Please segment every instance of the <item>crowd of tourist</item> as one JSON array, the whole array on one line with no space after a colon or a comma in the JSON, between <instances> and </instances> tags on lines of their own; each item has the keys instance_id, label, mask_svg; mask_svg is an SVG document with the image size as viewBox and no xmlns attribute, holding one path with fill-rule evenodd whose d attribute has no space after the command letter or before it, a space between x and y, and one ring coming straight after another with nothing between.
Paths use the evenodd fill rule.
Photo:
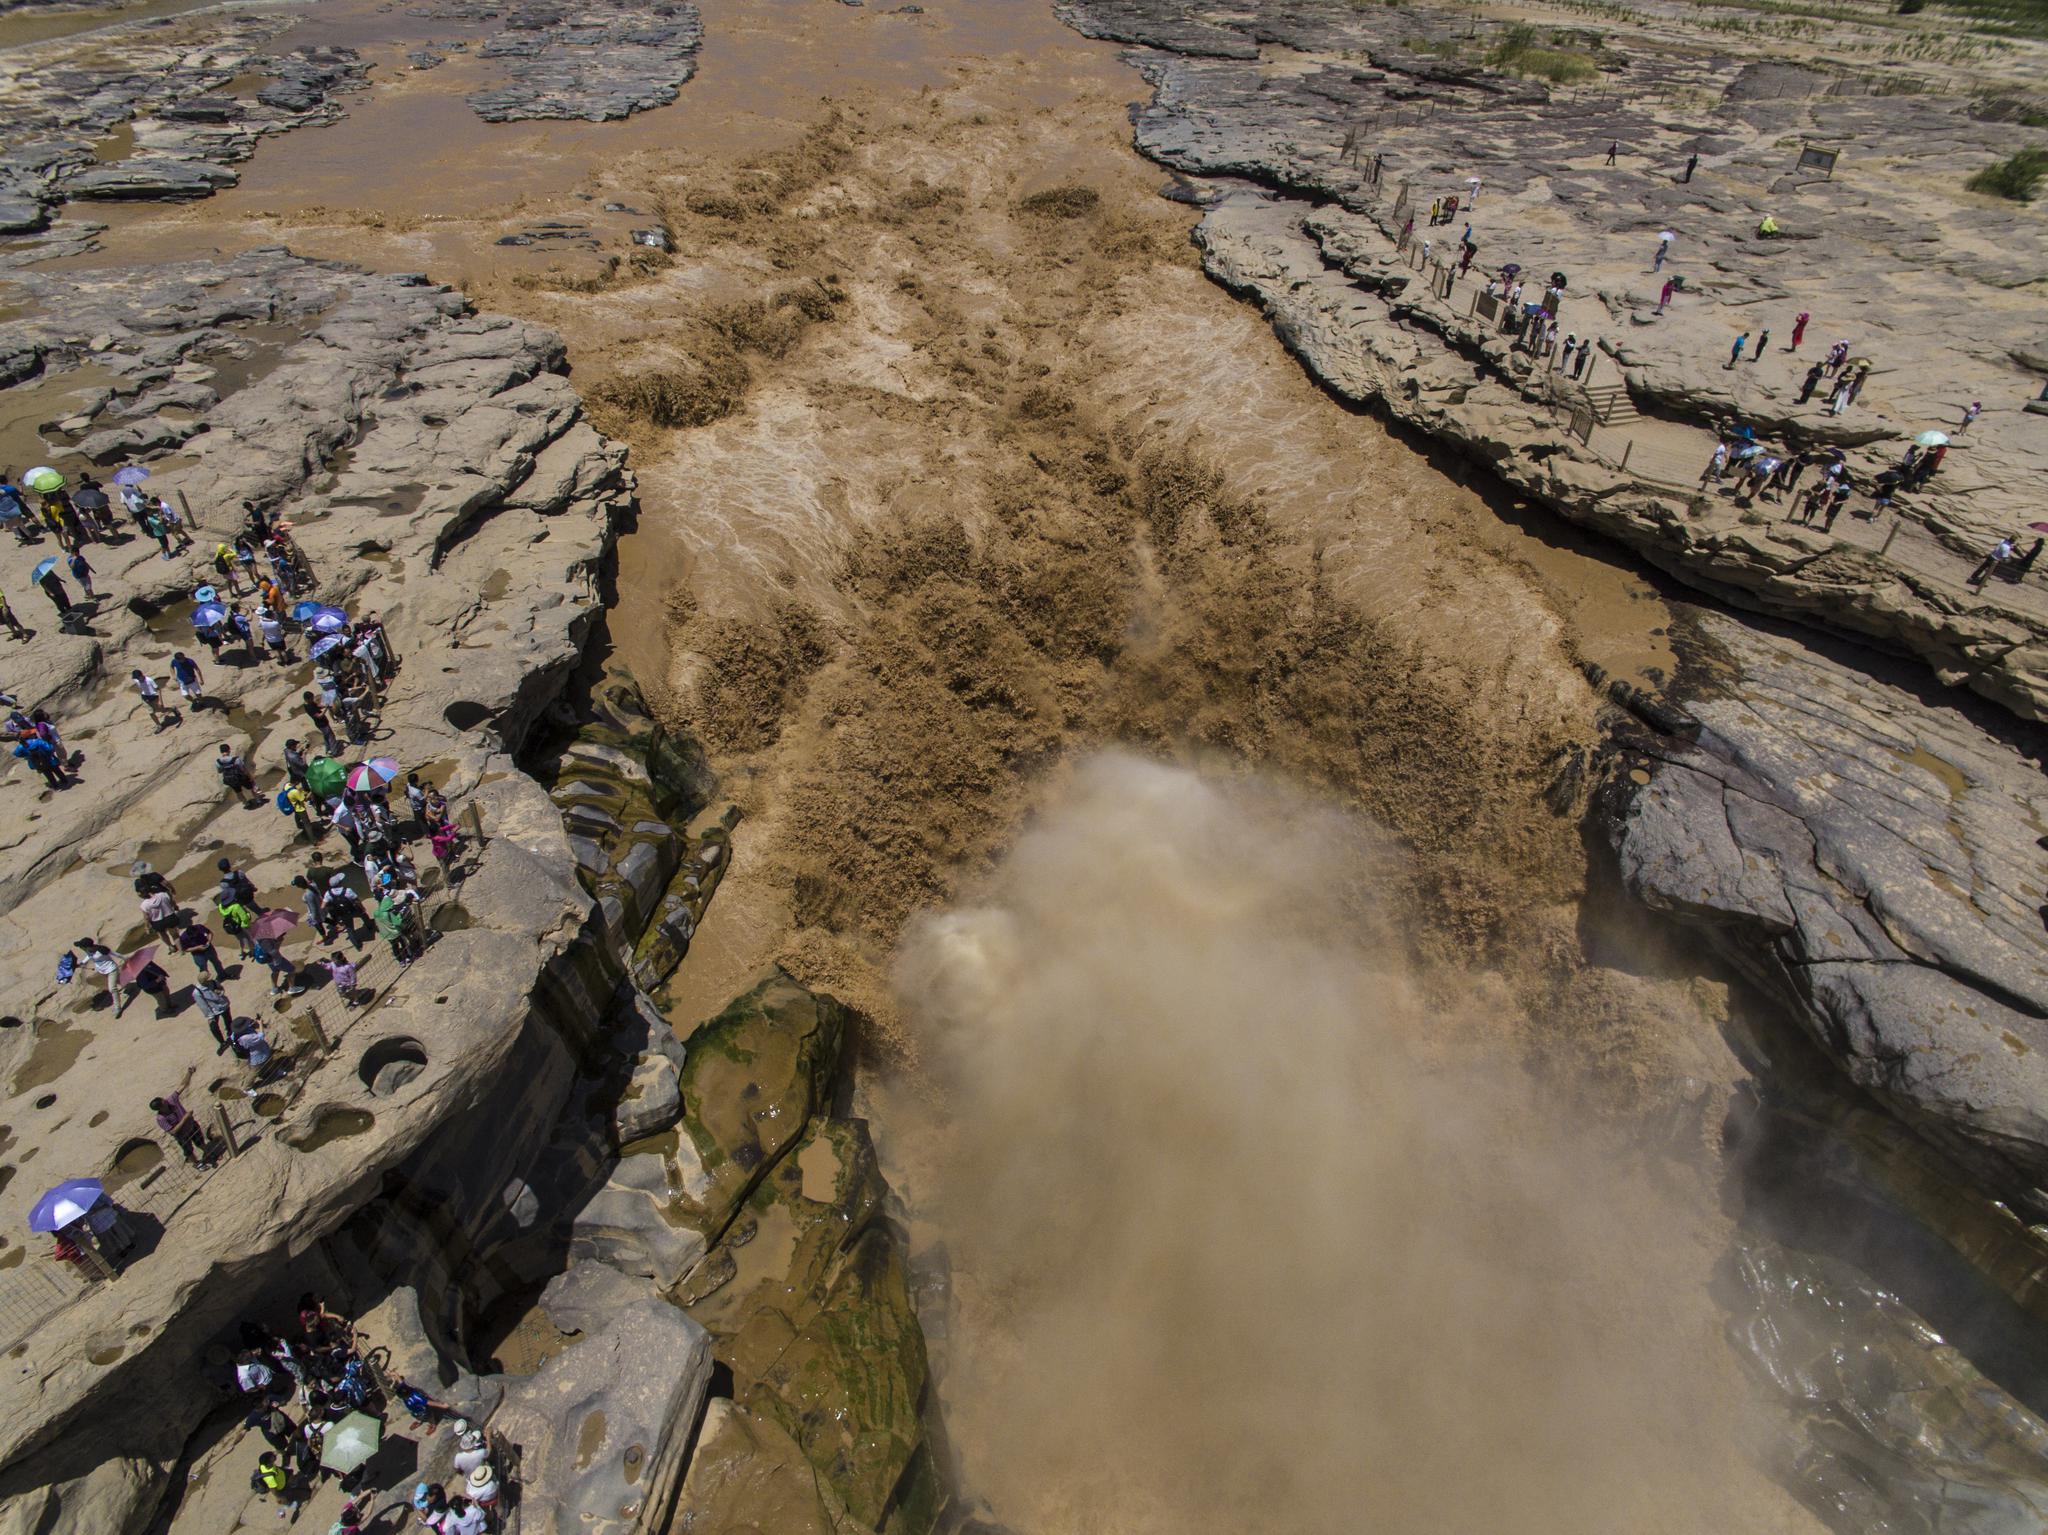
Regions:
<instances>
[{"instance_id":1,"label":"crowd of tourist","mask_svg":"<svg viewBox=\"0 0 2048 1535\"><path fill-rule=\"evenodd\" d=\"M452 1458L455 1492L442 1483L417 1482L409 1499L419 1527L441 1535L485 1535L500 1528L501 1481L489 1435L425 1392L381 1367L378 1353L363 1353L356 1328L310 1292L298 1300L298 1333L290 1337L253 1322L242 1322L231 1387L245 1410L243 1427L260 1435L269 1448L260 1454L249 1485L276 1504L279 1520L295 1520L317 1485L332 1480L347 1500L329 1535L352 1535L371 1526L370 1469L386 1432L404 1416L408 1437L424 1442L447 1428L454 1440Z\"/></svg>"},{"instance_id":2,"label":"crowd of tourist","mask_svg":"<svg viewBox=\"0 0 2048 1535\"><path fill-rule=\"evenodd\" d=\"M1787 519L1830 531L1858 488L1841 449L1767 449L1745 428L1723 435L1700 478L1703 489L1733 477L1737 504L1748 510L1759 501L1785 505ZM1473 304L1488 300L1488 312L1516 350L1550 362L1554 372L1573 382L1586 378L1597 342L1558 328L1568 277L1557 271L1539 288L1525 279L1520 264L1508 261L1484 282ZM1947 432L1929 429L1914 439L1897 462L1867 476L1868 506L1851 514L1873 520L1890 509L1897 494L1921 490L1940 472L1951 441ZM1806 369L1794 404L1805 405L1821 395L1827 415L1840 417L1857 403L1874 370L1871 358L1854 356L1848 339L1838 339ZM2000 537L1966 580L1973 587L1996 575L2020 580L2044 551L2040 538L2022 555L2017 534ZM1732 341L1725 370L1762 365L1771 354L1772 329L1742 330ZM1430 227L1454 223L1462 207L1458 194L1433 198L1427 216ZM1455 275L1467 273L1478 251L1469 220L1459 238ZM1803 309L1794 314L1783 353L1797 354L1813 317ZM1668 229L1659 234L1649 270L1661 274L1678 235ZM1654 313L1663 315L1685 283L1679 275L1664 278ZM1952 432L1965 434L1981 413L1982 402L1970 402ZM1402 225L1396 246L1410 251L1417 222L1411 214ZM1676 179L1689 183L1700 160L1694 153ZM1764 237L1781 234L1776 222L1766 216L1756 232ZM1478 190L1471 178L1462 208L1469 214ZM1420 250L1425 268L1433 260L1433 243L1425 239ZM1798 485L1810 470L1816 480L1800 495ZM1439 277L1453 275L1450 262L1438 263ZM1607 164L1614 164L1619 143L1610 145Z\"/></svg>"},{"instance_id":3,"label":"crowd of tourist","mask_svg":"<svg viewBox=\"0 0 2048 1535\"><path fill-rule=\"evenodd\" d=\"M364 947L382 939L401 969L413 963L434 936L424 919L418 849L423 842L448 882L457 878L465 840L439 787L389 757L359 755L378 734L381 705L402 663L375 613L357 617L312 599L314 570L286 524L245 503L245 527L213 548L207 582L193 588L192 632L208 664L179 648L161 677L146 666L128 667L127 681L157 732L180 728L202 709L228 710L210 690L208 666L312 666L295 710L306 722L273 763L255 764L231 742L219 742L211 762L231 803L289 816L307 858L286 907L267 906L248 870L229 855L216 858L217 883L202 899L187 899L146 859L130 867L136 907L152 941L130 948L81 935L55 957L57 983L104 987L114 1016L145 996L162 1018L196 1009L218 1054L240 1062L249 1093L289 1073L294 1058L268 1037L249 980L267 977L270 1000L324 985L351 1011L372 1001L359 968ZM402 1407L416 1433L437 1432L449 1409L400 1380L388 1379L358 1351L356 1330L308 1295L294 1337L244 1323L233 1383L248 1405L245 1425L267 1441L251 1485L277 1502L280 1519L295 1519L316 1483L334 1478L351 1498L333 1532L346 1535L371 1525L360 1463L333 1454L333 1431L354 1413L378 1423ZM130 539L106 490L88 472L69 485L42 468L19 480L0 470L0 519L24 545L57 544L32 576L66 630L85 633L108 582L86 551ZM116 1275L137 1249L135 1220L97 1179L76 1179L46 1195L30 1225L55 1237L54 1257L92 1280ZM497 1479L484 1433L457 1419L456 1490L422 1482L412 1498L419 1524L442 1535L481 1535L496 1528ZM53 791L75 786L83 757L70 751L51 712L0 693L1 733ZM227 1148L185 1101L197 1068L147 1102L166 1143L196 1170L211 1169ZM184 518L168 500L141 492L144 470L115 476L122 508L168 560L196 546ZM285 952L286 936L302 925L316 941L316 953L300 959ZM20 641L34 634L0 597L0 625ZM175 955L194 967L188 984L176 985L167 967ZM65 575L85 594L74 600Z\"/></svg>"}]
</instances>

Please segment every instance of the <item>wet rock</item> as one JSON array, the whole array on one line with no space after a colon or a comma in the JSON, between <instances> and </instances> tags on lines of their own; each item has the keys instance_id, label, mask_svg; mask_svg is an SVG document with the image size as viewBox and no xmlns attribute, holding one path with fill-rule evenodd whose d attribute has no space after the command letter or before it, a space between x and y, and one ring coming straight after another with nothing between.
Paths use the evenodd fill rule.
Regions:
<instances>
[{"instance_id":1,"label":"wet rock","mask_svg":"<svg viewBox=\"0 0 2048 1535\"><path fill-rule=\"evenodd\" d=\"M695 6L677 0L651 4L627 0L600 0L568 14L537 5L511 11L508 30L492 37L477 52L478 58L502 61L507 84L471 94L467 100L480 117L493 122L553 119L604 121L669 103L694 73L703 30ZM426 8L422 14L465 15L471 8L457 3Z\"/></svg>"},{"instance_id":2,"label":"wet rock","mask_svg":"<svg viewBox=\"0 0 2048 1535\"><path fill-rule=\"evenodd\" d=\"M2048 1517L2048 1491L2039 1469L2048 1456L2048 1425L2005 1394L1901 1304L1840 1263L1759 1241L1741 1244L1730 1267L1728 1336L1737 1354L1790 1414L1789 1431L1764 1437L1777 1474L1838 1529L1918 1535L2001 1535L2038 1528Z\"/></svg>"},{"instance_id":3,"label":"wet rock","mask_svg":"<svg viewBox=\"0 0 2048 1535\"><path fill-rule=\"evenodd\" d=\"M616 1142L623 1146L668 1129L680 1116L682 1107L678 1074L675 1064L663 1056L642 1056L638 1061L613 1117L613 1131Z\"/></svg>"},{"instance_id":4,"label":"wet rock","mask_svg":"<svg viewBox=\"0 0 2048 1535\"><path fill-rule=\"evenodd\" d=\"M599 1535L667 1529L683 1478L685 1457L710 1380L713 1347L707 1334L678 1310L657 1298L631 1302L613 1316L603 1328L549 1361L531 1380L513 1386L492 1429L519 1447L522 1490L519 1527L530 1535Z\"/></svg>"},{"instance_id":5,"label":"wet rock","mask_svg":"<svg viewBox=\"0 0 2048 1535\"><path fill-rule=\"evenodd\" d=\"M607 1182L573 1219L570 1247L573 1257L594 1260L625 1274L653 1280L657 1288L670 1288L702 1258L707 1248L705 1236L675 1219L681 1205L672 1195L666 1163L660 1155L645 1153L623 1158L612 1170Z\"/></svg>"},{"instance_id":6,"label":"wet rock","mask_svg":"<svg viewBox=\"0 0 2048 1535\"><path fill-rule=\"evenodd\" d=\"M237 182L237 174L226 167L205 161L136 156L125 161L81 171L66 180L65 189L70 196L87 200L181 200L204 197Z\"/></svg>"},{"instance_id":7,"label":"wet rock","mask_svg":"<svg viewBox=\"0 0 2048 1535\"><path fill-rule=\"evenodd\" d=\"M1696 929L1789 1007L1818 1045L1850 1078L1958 1160L1998 1196L2040 1213L2048 1208L2048 1054L2048 947L2040 888L2040 742L2028 727L1928 701L1788 637L1771 637L1711 615L1697 621L1717 678L1686 699L1688 736L1626 735L1606 792L1608 828L1625 885L1640 901Z\"/></svg>"},{"instance_id":8,"label":"wet rock","mask_svg":"<svg viewBox=\"0 0 2048 1535\"><path fill-rule=\"evenodd\" d=\"M697 1447L691 1459L677 1507L677 1530L760 1530L785 1535L836 1535L851 1523L829 1480L820 1477L793 1438L774 1419L750 1411L727 1398L708 1402Z\"/></svg>"},{"instance_id":9,"label":"wet rock","mask_svg":"<svg viewBox=\"0 0 2048 1535\"><path fill-rule=\"evenodd\" d=\"M116 29L45 47L38 69L0 79L0 110L10 124L9 145L0 152L0 235L44 228L54 209L67 200L184 200L208 196L237 180L231 167L249 158L264 135L340 118L336 94L362 88L367 66L351 49L306 47L267 57L260 48L293 24L288 17L227 10L146 29ZM118 158L99 159L109 135L125 128L132 134L132 149ZM251 100L226 88L249 72L270 77ZM49 89L53 74L67 89Z\"/></svg>"},{"instance_id":10,"label":"wet rock","mask_svg":"<svg viewBox=\"0 0 2048 1535\"><path fill-rule=\"evenodd\" d=\"M735 1209L803 1131L812 1114L824 1103L845 1027L846 1011L835 999L808 991L778 968L689 1036L682 1088L686 1110L680 1127L700 1161L707 1187L677 1201L691 1225L708 1240L720 1235Z\"/></svg>"},{"instance_id":11,"label":"wet rock","mask_svg":"<svg viewBox=\"0 0 2048 1535\"><path fill-rule=\"evenodd\" d=\"M575 1263L547 1283L539 1303L556 1330L568 1334L596 1332L634 1300L653 1297L651 1287L645 1280L635 1280L602 1263L586 1260Z\"/></svg>"}]
</instances>

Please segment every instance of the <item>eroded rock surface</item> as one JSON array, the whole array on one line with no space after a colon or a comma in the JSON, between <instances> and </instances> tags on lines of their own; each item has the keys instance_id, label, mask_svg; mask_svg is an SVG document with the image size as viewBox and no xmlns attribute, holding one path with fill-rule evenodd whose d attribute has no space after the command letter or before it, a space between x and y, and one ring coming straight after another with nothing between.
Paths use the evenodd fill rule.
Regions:
<instances>
[{"instance_id":1,"label":"eroded rock surface","mask_svg":"<svg viewBox=\"0 0 2048 1535\"><path fill-rule=\"evenodd\" d=\"M510 5L469 0L444 0L412 9L410 14L460 21L503 20L503 29L493 33L476 49L476 58L502 62L507 84L468 95L468 103L489 122L558 119L605 121L667 104L694 74L703 31L697 8L686 0L603 0L567 7L544 0L517 0Z\"/></svg>"},{"instance_id":2,"label":"eroded rock surface","mask_svg":"<svg viewBox=\"0 0 2048 1535\"><path fill-rule=\"evenodd\" d=\"M8 51L0 68L0 111L9 123L6 145L0 149L0 235L41 230L66 200L197 199L236 182L234 166L248 160L264 136L340 119L342 94L363 88L367 67L352 49L302 48L273 54L266 46L294 24L290 15L229 12L175 22L167 33L133 22L95 40L99 47L68 39ZM234 88L253 75L265 81L250 95Z\"/></svg>"},{"instance_id":3,"label":"eroded rock surface","mask_svg":"<svg viewBox=\"0 0 2048 1535\"><path fill-rule=\"evenodd\" d=\"M1711 936L1724 953L1788 1004L1827 1054L1856 1082L1973 1170L1990 1190L2040 1212L2048 1200L2048 959L2041 875L2048 795L2040 780L2041 742L2023 725L2002 741L1969 715L1857 670L1789 636L1775 638L1725 618L1703 617L1699 632L1715 659L1703 665L1677 733L1633 735L1609 788L1618 806L1609 825L1624 881L1636 898Z\"/></svg>"},{"instance_id":4,"label":"eroded rock surface","mask_svg":"<svg viewBox=\"0 0 2048 1535\"><path fill-rule=\"evenodd\" d=\"M1585 96L1483 66L1506 26L1430 8L1294 4L1219 19L1170 0L1119 0L1062 9L1081 31L1147 45L1132 55L1156 89L1136 118L1138 148L1219 197L1195 236L1213 276L1264 304L1279 335L1329 388L1449 442L1518 488L1707 591L1881 642L2030 718L2048 713L2048 598L2026 585L1966 583L1979 554L2033 518L2048 443L2025 410L2048 374L2040 308L2016 297L2048 263L2040 222L2014 205L1962 192L1963 178L2012 150L2010 128L1979 116L1976 79L1957 71L1926 94L1873 94L1840 62L1790 70L1677 31L1676 8L1653 6L1602 32L1597 95ZM1822 531L1697 490L1717 430L1745 422L1770 442L1843 450L1863 486L1923 429L1953 430L1973 398L1986 408L1926 490L1898 497L1892 518ZM1507 261L1519 262L1533 303L1553 269L1568 275L1558 330L1598 342L1583 386L1521 351L1475 306L1478 286ZM1881 370L1845 416L1796 399L1805 368L1839 336ZM1792 174L1795 147L1807 137L1842 153L1834 180ZM1735 335L1773 333L1764 358L1724 369ZM1442 271L1469 222L1480 253L1469 276ZM1428 225L1431 201L1456 193L1466 202L1450 225ZM1815 317L1799 354L1784 351L1798 310ZM1687 281L1670 308L1659 310L1660 284L1673 274ZM1664 270L1650 269L1663 230L1678 236ZM1768 211L1792 237L1756 237Z\"/></svg>"},{"instance_id":5,"label":"eroded rock surface","mask_svg":"<svg viewBox=\"0 0 2048 1535\"><path fill-rule=\"evenodd\" d=\"M197 547L167 561L144 539L90 546L107 589L86 634L62 634L39 612L9 678L25 705L50 703L83 757L84 786L58 795L11 774L4 789L19 802L0 897L10 928L0 959L16 1008L41 1022L4 1040L8 1118L59 1175L104 1170L129 1137L148 1134L146 1099L191 1069L234 1090L202 1032L54 986L51 957L82 930L137 947L129 866L143 850L193 906L224 847L280 908L309 856L286 818L224 803L210 760L219 741L233 741L271 792L310 664L205 655L185 626L191 591L249 499L291 520L325 600L381 615L405 667L383 708L380 748L430 771L486 828L458 894L432 887L437 942L404 975L378 950L364 960L376 1004L350 1015L324 990L270 1015L271 1035L296 1058L267 1123L243 1118L246 1149L165 1210L165 1239L110 1286L86 1292L19 1341L0 1414L0 1472L9 1495L60 1499L63 1527L128 1528L152 1503L208 1397L191 1363L285 1263L381 1197L384 1177L492 1097L539 1030L587 1031L611 989L588 1001L567 958L590 912L559 815L542 787L509 763L568 676L598 615L596 573L629 490L619 451L584 424L550 332L470 311L460 295L415 277L372 276L270 249L220 261L131 272L25 276L26 312L0 325L0 372L21 393L58 389L88 365L103 380L49 436L72 468L88 442L152 422L184 451L150 483L190 505ZM162 669L173 647L194 650L208 665L213 709L165 732L138 715L128 668ZM143 1461L147 1474L122 1480L89 1473L115 1442ZM37 1180L11 1179L0 1224L16 1233ZM492 1212L517 1220L499 1178L474 1191ZM50 1042L70 1040L73 1055L57 1076L43 1064ZM258 1000L246 976L230 992L244 1009ZM313 957L298 935L285 942L295 961Z\"/></svg>"}]
</instances>

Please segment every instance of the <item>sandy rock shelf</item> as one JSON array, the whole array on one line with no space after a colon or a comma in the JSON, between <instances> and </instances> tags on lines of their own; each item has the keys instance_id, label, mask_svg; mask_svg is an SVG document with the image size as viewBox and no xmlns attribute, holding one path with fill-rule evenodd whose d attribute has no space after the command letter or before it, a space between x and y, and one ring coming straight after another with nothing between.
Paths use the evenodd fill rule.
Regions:
<instances>
[{"instance_id":1,"label":"sandy rock shelf","mask_svg":"<svg viewBox=\"0 0 2048 1535\"><path fill-rule=\"evenodd\" d=\"M1875 642L2032 720L2048 714L2048 590L2038 584L1966 581L1985 548L2039 516L2038 487L2048 462L2048 418L2024 410L2048 379L2038 289L2048 238L2023 206L1963 192L1962 179L2012 150L2013 129L1979 115L1975 79L1937 81L1923 94L1876 94L1819 50L1810 69L1668 35L1653 23L1609 37L1596 84L1570 92L1482 67L1499 27L1425 9L1294 4L1218 25L1169 2L1063 7L1080 31L1128 42L1156 94L1134 114L1138 150L1201 183L1191 194L1212 205L1195 236L1211 275L1264 306L1282 338L1336 395L1368 403L1488 464L1508 484L1717 597ZM1770 443L1842 448L1863 487L1923 429L1954 431L1970 400L1986 406L1925 491L1901 496L1881 525L1846 517L1828 537L1788 526L1782 508L1754 516L1697 488L1717 431L1745 422ZM1519 262L1532 301L1554 269L1569 276L1558 328L1595 344L1585 389L1518 353L1474 307L1478 287L1503 262ZM1878 371L1843 417L1797 398L1804 371L1839 337ZM1841 152L1835 179L1791 175L1792 148L1811 140ZM1467 224L1480 251L1469 274L1433 289L1434 263L1454 259ZM2006 67L2038 90L2048 59L2023 43ZM1456 193L1467 203L1450 224L1429 225L1431 201ZM1786 351L1797 312L1813 315L1800 352ZM1797 238L1756 238L1765 211ZM1678 236L1662 272L1651 263L1664 230ZM1657 307L1665 277L1685 279L1669 310ZM1723 367L1741 332L1752 338L1741 366ZM1597 423L1584 439L1569 428L1584 409ZM1411 215L1414 246L1397 248Z\"/></svg>"},{"instance_id":2,"label":"sandy rock shelf","mask_svg":"<svg viewBox=\"0 0 2048 1535\"><path fill-rule=\"evenodd\" d=\"M171 562L141 540L89 547L107 594L85 635L58 634L19 557L5 587L38 632L6 658L8 686L63 721L84 782L58 794L15 772L0 787L13 807L0 891L10 1012L34 1021L3 1040L10 1175L0 1213L16 1263L49 1261L21 1247L24 1215L43 1178L99 1173L121 1143L151 1133L146 1099L194 1072L187 1099L231 1104L248 1151L212 1175L167 1219L156 1248L113 1285L88 1293L9 1348L0 1447L8 1492L81 1476L112 1441L160 1466L175 1457L190 1410L182 1396L200 1346L247 1302L251 1283L350 1218L421 1143L483 1098L548 990L538 980L564 954L589 909L556 807L511 758L556 695L600 613L595 580L630 492L620 452L582 422L555 337L533 326L471 313L459 295L413 278L373 277L267 249L227 262L83 279L27 279L34 305L0 330L15 394L60 387L80 367L106 380L98 404L70 435L84 442L178 385L204 410L205 429L156 462L156 485L191 505L200 544ZM311 663L215 662L189 635L189 592L246 498L293 520L325 600L383 615L402 663L375 744L476 809L486 835L459 890L429 892L439 940L405 976L366 973L380 1000L352 1015L323 989L273 1014L251 968L229 986L238 1010L262 1012L280 1046L302 1057L276 1123L250 1120L234 1062L217 1056L194 1011L158 1020L142 1002L115 1019L104 997L53 984L55 955L82 931L127 948L140 939L128 864L146 855L201 912L217 855L248 867L268 905L296 905L289 881L314 856L285 816L224 801L208 759L228 740L273 789ZM126 678L132 666L162 674L175 647L207 666L211 708L155 731ZM303 927L284 946L301 963L314 952ZM171 957L172 985L188 983L187 962ZM102 1475L108 1498L136 1490Z\"/></svg>"}]
</instances>

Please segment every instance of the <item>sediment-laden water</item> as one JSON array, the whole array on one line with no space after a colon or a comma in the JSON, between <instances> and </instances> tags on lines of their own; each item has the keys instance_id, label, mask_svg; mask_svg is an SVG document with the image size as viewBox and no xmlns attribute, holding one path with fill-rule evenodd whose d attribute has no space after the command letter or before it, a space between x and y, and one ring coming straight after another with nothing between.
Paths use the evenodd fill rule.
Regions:
<instances>
[{"instance_id":1,"label":"sediment-laden water","mask_svg":"<svg viewBox=\"0 0 2048 1535\"><path fill-rule=\"evenodd\" d=\"M1580 662L1647 683L1671 674L1673 605L1645 578L1315 390L1254 314L1200 275L1181 208L1127 147L1137 76L1032 3L883 10L740 0L706 7L701 71L675 105L616 124L483 125L460 101L469 63L407 75L398 61L448 26L351 2L311 10L288 41L357 46L381 69L342 123L267 144L235 188L193 208L120 210L87 267L273 245L461 282L478 303L557 327L596 421L632 444L640 522L619 548L609 639L663 717L697 731L743 810L729 874L672 992L679 1031L714 1012L770 960L863 1015L861 1092L925 1265L950 1264L950 1298L930 1313L942 1416L965 1492L1018 1529L1810 1530L1815 1524L1750 1454L1777 1431L1724 1340L1713 1280L1740 1211L1721 1206L1720 1113L1749 1070L1722 1035L1746 1004L1637 917L1593 898L1567 771L1603 729Z\"/></svg>"}]
</instances>

